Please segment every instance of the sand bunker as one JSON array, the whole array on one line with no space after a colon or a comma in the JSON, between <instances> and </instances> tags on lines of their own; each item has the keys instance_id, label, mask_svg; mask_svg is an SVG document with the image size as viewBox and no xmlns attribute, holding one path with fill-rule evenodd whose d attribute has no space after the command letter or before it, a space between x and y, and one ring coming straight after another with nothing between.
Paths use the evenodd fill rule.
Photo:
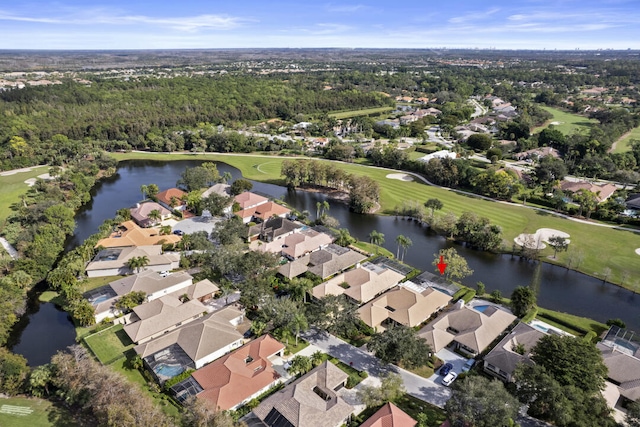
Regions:
<instances>
[{"instance_id":1,"label":"sand bunker","mask_svg":"<svg viewBox=\"0 0 640 427\"><path fill-rule=\"evenodd\" d=\"M411 176L407 174L397 173L393 173L395 174L390 174L386 175L386 178L399 180L404 181L414 181L414 178Z\"/></svg>"},{"instance_id":2,"label":"sand bunker","mask_svg":"<svg viewBox=\"0 0 640 427\"><path fill-rule=\"evenodd\" d=\"M546 228L542 228L537 230L535 234L530 234L522 233L513 240L517 245L531 249L544 249L549 242L549 239L554 236L562 237L566 239L566 244L570 243L569 239L570 235L564 232L554 229Z\"/></svg>"},{"instance_id":3,"label":"sand bunker","mask_svg":"<svg viewBox=\"0 0 640 427\"><path fill-rule=\"evenodd\" d=\"M639 255L640 255L640 248L637 248L635 251L636 254Z\"/></svg>"},{"instance_id":4,"label":"sand bunker","mask_svg":"<svg viewBox=\"0 0 640 427\"><path fill-rule=\"evenodd\" d=\"M55 178L51 176L50 177L49 173L45 173L45 174L38 175L37 179L38 178L45 180L51 180ZM30 187L34 185L36 181L36 178L30 178L24 181L24 183L28 185Z\"/></svg>"},{"instance_id":5,"label":"sand bunker","mask_svg":"<svg viewBox=\"0 0 640 427\"><path fill-rule=\"evenodd\" d=\"M551 125L556 125L556 126L561 124L564 122L554 121L549 124Z\"/></svg>"}]
</instances>

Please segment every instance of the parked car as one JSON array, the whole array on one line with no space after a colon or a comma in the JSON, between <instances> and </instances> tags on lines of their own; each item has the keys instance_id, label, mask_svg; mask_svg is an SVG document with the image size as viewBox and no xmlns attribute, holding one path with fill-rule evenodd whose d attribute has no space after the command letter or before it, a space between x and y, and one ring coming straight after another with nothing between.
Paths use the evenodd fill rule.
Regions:
<instances>
[{"instance_id":1,"label":"parked car","mask_svg":"<svg viewBox=\"0 0 640 427\"><path fill-rule=\"evenodd\" d=\"M443 378L442 383L443 385L447 387L450 386L453 381L457 378L457 374L455 372L451 371Z\"/></svg>"},{"instance_id":2,"label":"parked car","mask_svg":"<svg viewBox=\"0 0 640 427\"><path fill-rule=\"evenodd\" d=\"M160 276L164 278L172 274L168 271L162 271L158 274L160 274Z\"/></svg>"},{"instance_id":3,"label":"parked car","mask_svg":"<svg viewBox=\"0 0 640 427\"><path fill-rule=\"evenodd\" d=\"M475 363L475 359L468 359L462 368L462 372L467 372L473 367Z\"/></svg>"},{"instance_id":4,"label":"parked car","mask_svg":"<svg viewBox=\"0 0 640 427\"><path fill-rule=\"evenodd\" d=\"M446 376L453 368L453 365L450 363L445 363L440 369L440 375Z\"/></svg>"},{"instance_id":5,"label":"parked car","mask_svg":"<svg viewBox=\"0 0 640 427\"><path fill-rule=\"evenodd\" d=\"M183 231L179 230L174 230L173 233L175 235L182 236L184 234Z\"/></svg>"}]
</instances>

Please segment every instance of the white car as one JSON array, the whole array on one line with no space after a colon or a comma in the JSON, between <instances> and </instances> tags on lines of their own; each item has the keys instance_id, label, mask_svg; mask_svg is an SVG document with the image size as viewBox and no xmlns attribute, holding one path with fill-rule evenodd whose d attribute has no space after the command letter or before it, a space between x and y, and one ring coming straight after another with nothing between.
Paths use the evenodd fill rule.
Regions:
<instances>
[{"instance_id":1,"label":"white car","mask_svg":"<svg viewBox=\"0 0 640 427\"><path fill-rule=\"evenodd\" d=\"M455 372L451 371L442 379L442 384L447 387L450 386L453 381L457 378L457 374Z\"/></svg>"},{"instance_id":2,"label":"white car","mask_svg":"<svg viewBox=\"0 0 640 427\"><path fill-rule=\"evenodd\" d=\"M158 274L160 274L160 276L164 278L172 274L170 273L172 272L166 271L162 271Z\"/></svg>"}]
</instances>

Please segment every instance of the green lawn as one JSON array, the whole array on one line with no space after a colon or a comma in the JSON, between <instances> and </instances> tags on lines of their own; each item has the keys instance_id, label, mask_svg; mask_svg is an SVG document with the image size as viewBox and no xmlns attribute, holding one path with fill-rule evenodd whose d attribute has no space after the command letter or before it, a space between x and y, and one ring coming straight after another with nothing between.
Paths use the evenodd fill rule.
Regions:
<instances>
[{"instance_id":1,"label":"green lawn","mask_svg":"<svg viewBox=\"0 0 640 427\"><path fill-rule=\"evenodd\" d=\"M132 348L134 344L123 329L123 325L118 325L84 338L86 344L102 364L109 364L119 357L124 357L124 353L128 350Z\"/></svg>"},{"instance_id":2,"label":"green lawn","mask_svg":"<svg viewBox=\"0 0 640 427\"><path fill-rule=\"evenodd\" d=\"M364 116L372 114L378 114L392 111L395 108L391 107L377 107L374 108L355 110L340 112L329 113L329 116L338 119L343 119L355 117L360 116Z\"/></svg>"},{"instance_id":3,"label":"green lawn","mask_svg":"<svg viewBox=\"0 0 640 427\"><path fill-rule=\"evenodd\" d=\"M111 282L118 280L122 278L122 276L106 276L104 277L86 278L80 282L78 289L82 293L104 286Z\"/></svg>"},{"instance_id":4,"label":"green lawn","mask_svg":"<svg viewBox=\"0 0 640 427\"><path fill-rule=\"evenodd\" d=\"M49 168L48 166L40 166L38 167L34 167L31 171L25 172L20 172L10 175L4 176L0 176L0 225L8 217L11 212L10 206L14 203L19 201L22 194L26 193L29 187L24 181L30 178L34 178L47 172Z\"/></svg>"},{"instance_id":5,"label":"green lawn","mask_svg":"<svg viewBox=\"0 0 640 427\"><path fill-rule=\"evenodd\" d=\"M45 427L49 426L56 427L72 427L77 425L75 421L66 409L49 401L37 398L15 397L9 398L0 398L0 426L5 427ZM20 410L25 412L22 416L11 412Z\"/></svg>"},{"instance_id":6,"label":"green lawn","mask_svg":"<svg viewBox=\"0 0 640 427\"><path fill-rule=\"evenodd\" d=\"M550 324L575 335L580 336L584 335L583 331L593 331L598 337L610 327L604 324L591 319L538 307L538 311L537 318L542 321ZM556 319L560 321L554 321L553 319Z\"/></svg>"},{"instance_id":7,"label":"green lawn","mask_svg":"<svg viewBox=\"0 0 640 427\"><path fill-rule=\"evenodd\" d=\"M548 121L543 125L533 129L532 132L537 133L548 127L552 123L556 122L559 124L554 124L555 128L559 130L564 134L567 135L582 131L584 132L588 131L591 126L598 123L596 119L591 119L555 108L544 106L540 107L553 115L552 119Z\"/></svg>"},{"instance_id":8,"label":"green lawn","mask_svg":"<svg viewBox=\"0 0 640 427\"><path fill-rule=\"evenodd\" d=\"M445 207L438 214L452 212L458 215L465 211L472 211L491 220L502 227L506 250L510 250L514 238L521 233L533 233L539 228L553 228L570 234L571 243L570 250L580 250L584 255L584 259L577 269L587 274L597 276L607 267L613 271L609 281L620 284L626 273L632 279L625 281L624 286L630 289L640 290L640 257L633 251L640 246L640 235L632 232L580 223L520 206L509 205L458 193L446 189L430 186L418 181L408 182L385 178L392 171L352 164L341 164L341 168L347 172L370 176L378 182L381 188L381 214L393 214L393 209L406 201L425 201L430 198L439 198ZM283 159L275 157L238 155L228 156L214 153L197 157L224 162L241 170L245 178L283 184L279 173ZM182 156L176 155L137 153L115 154L120 160L137 158L141 159L156 158L160 160L190 159L190 155ZM558 255L557 263L563 266L569 254L565 252ZM541 252L543 257L554 253L548 248Z\"/></svg>"},{"instance_id":9,"label":"green lawn","mask_svg":"<svg viewBox=\"0 0 640 427\"><path fill-rule=\"evenodd\" d=\"M180 406L166 395L161 393L150 390L147 381L140 371L136 369L130 369L127 364L129 357L133 357L134 353L132 349L127 353L127 357L119 359L109 365L110 368L126 377L128 381L135 384L157 404L158 404L165 413L170 416L177 419L180 413Z\"/></svg>"},{"instance_id":10,"label":"green lawn","mask_svg":"<svg viewBox=\"0 0 640 427\"><path fill-rule=\"evenodd\" d=\"M640 140L640 127L636 127L626 134L620 139L616 142L616 146L613 152L616 153L621 153L626 152L631 150L630 142L633 140Z\"/></svg>"},{"instance_id":11,"label":"green lawn","mask_svg":"<svg viewBox=\"0 0 640 427\"><path fill-rule=\"evenodd\" d=\"M387 257L392 259L395 257L392 252L380 246L375 245L368 242L359 241L355 243L354 242L353 246L366 252L375 255L373 256L378 256L378 255Z\"/></svg>"}]
</instances>

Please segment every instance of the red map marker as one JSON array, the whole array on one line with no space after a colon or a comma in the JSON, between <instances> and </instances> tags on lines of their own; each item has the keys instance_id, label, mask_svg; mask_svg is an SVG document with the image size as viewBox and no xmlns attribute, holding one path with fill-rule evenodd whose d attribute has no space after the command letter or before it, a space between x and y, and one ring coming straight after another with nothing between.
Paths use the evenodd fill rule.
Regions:
<instances>
[{"instance_id":1,"label":"red map marker","mask_svg":"<svg viewBox=\"0 0 640 427\"><path fill-rule=\"evenodd\" d=\"M437 265L441 275L443 275L445 271L448 264L444 263L444 258L441 254L439 262Z\"/></svg>"}]
</instances>

